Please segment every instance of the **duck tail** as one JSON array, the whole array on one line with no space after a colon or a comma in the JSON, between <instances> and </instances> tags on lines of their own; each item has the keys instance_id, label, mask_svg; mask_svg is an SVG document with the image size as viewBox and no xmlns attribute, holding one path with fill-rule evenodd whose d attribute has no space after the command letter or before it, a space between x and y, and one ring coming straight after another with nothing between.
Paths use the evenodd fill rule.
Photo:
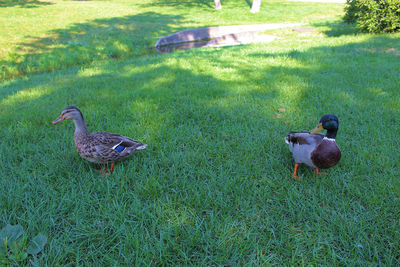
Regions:
<instances>
[{"instance_id":1,"label":"duck tail","mask_svg":"<svg viewBox=\"0 0 400 267\"><path fill-rule=\"evenodd\" d=\"M147 144L141 144L136 147L134 148L137 150L142 150L146 148L147 146Z\"/></svg>"},{"instance_id":2,"label":"duck tail","mask_svg":"<svg viewBox=\"0 0 400 267\"><path fill-rule=\"evenodd\" d=\"M288 135L285 139L285 143L290 144L289 140L289 136Z\"/></svg>"}]
</instances>

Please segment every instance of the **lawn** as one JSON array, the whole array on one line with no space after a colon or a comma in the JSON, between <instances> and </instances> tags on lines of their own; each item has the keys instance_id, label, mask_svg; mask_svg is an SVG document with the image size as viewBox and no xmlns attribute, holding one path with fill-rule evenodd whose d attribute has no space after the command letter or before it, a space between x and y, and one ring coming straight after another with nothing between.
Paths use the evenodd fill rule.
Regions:
<instances>
[{"instance_id":1,"label":"lawn","mask_svg":"<svg viewBox=\"0 0 400 267\"><path fill-rule=\"evenodd\" d=\"M42 253L18 264L44 266L180 265L400 265L400 186L398 157L400 112L400 34L380 35L357 34L353 25L342 24L343 4L306 3L283 1L265 1L259 14L251 15L247 1L222 1L222 12L214 11L212 1L186 1L178 4L170 1L0 1L0 41L0 57L3 73L0 90L0 226L21 224L29 240L40 232L48 237L48 242ZM316 30L301 34L290 30L272 31L281 38L267 44L189 50L160 55L150 48L159 37L187 28L208 26L284 22L302 22ZM114 173L103 178L96 171L97 166L80 159L73 145L73 122L66 121L55 126L51 123L66 105L76 105L81 109L90 130L120 133L149 145L128 160L116 164ZM311 168L302 165L299 169L300 183L292 178L294 163L284 139L289 131L310 130L324 113L335 113L341 121L337 141L342 151L342 160L324 176L316 176Z\"/></svg>"},{"instance_id":2,"label":"lawn","mask_svg":"<svg viewBox=\"0 0 400 267\"><path fill-rule=\"evenodd\" d=\"M288 22L315 23L338 19L342 13L343 5L339 4L307 4L296 2L285 2L269 1L264 3L262 11L255 15L249 12L250 6L243 0L227 1L222 10L217 12L213 7L213 1L197 0L191 0L180 3L167 0L147 0L137 1L125 0L103 1L56 1L0 0L0 80L33 73L66 68L75 65L88 64L96 60L113 59L124 59L146 55L154 53L153 47L156 40L160 37L184 29L208 26Z\"/></svg>"}]
</instances>

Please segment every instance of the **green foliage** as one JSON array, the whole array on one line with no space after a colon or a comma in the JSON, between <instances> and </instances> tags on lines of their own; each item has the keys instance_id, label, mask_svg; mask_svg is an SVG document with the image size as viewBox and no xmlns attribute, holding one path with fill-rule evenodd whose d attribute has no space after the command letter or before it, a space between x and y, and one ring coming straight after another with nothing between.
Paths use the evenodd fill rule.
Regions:
<instances>
[{"instance_id":1,"label":"green foliage","mask_svg":"<svg viewBox=\"0 0 400 267\"><path fill-rule=\"evenodd\" d=\"M8 225L0 231L0 249L3 249L4 251L5 246L1 247L1 243L4 241L11 245L13 243L24 233L23 228L23 227L19 225L11 226L13 225Z\"/></svg>"},{"instance_id":2,"label":"green foliage","mask_svg":"<svg viewBox=\"0 0 400 267\"><path fill-rule=\"evenodd\" d=\"M9 265L16 265L20 264L25 263L28 258L28 255L35 255L39 253L43 250L46 243L47 243L47 239L44 235L40 234L36 236L27 244L27 239L24 235L24 231L22 225L16 225L14 226L9 224L1 230L0 235L0 264Z\"/></svg>"},{"instance_id":3,"label":"green foliage","mask_svg":"<svg viewBox=\"0 0 400 267\"><path fill-rule=\"evenodd\" d=\"M47 237L42 234L38 234L40 235L35 236L28 245L27 249L27 253L31 255L35 255L39 253L43 250L45 245L47 242Z\"/></svg>"},{"instance_id":4,"label":"green foliage","mask_svg":"<svg viewBox=\"0 0 400 267\"><path fill-rule=\"evenodd\" d=\"M395 32L400 31L400 0L347 0L347 4L345 8L346 13L344 17L344 20L349 23L356 23L359 29L364 32L376 33L387 32Z\"/></svg>"}]
</instances>

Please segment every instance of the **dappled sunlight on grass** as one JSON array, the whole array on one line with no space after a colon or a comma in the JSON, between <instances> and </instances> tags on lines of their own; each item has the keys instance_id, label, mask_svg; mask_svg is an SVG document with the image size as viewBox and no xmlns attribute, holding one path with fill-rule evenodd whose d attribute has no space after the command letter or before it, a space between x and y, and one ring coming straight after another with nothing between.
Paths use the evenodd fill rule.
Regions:
<instances>
[{"instance_id":1,"label":"dappled sunlight on grass","mask_svg":"<svg viewBox=\"0 0 400 267\"><path fill-rule=\"evenodd\" d=\"M44 95L47 95L51 93L51 90L45 90L42 88L36 88L34 89L29 89L20 91L15 94L8 97L2 100L0 104L4 107L11 106L20 105L38 98Z\"/></svg>"},{"instance_id":2,"label":"dappled sunlight on grass","mask_svg":"<svg viewBox=\"0 0 400 267\"><path fill-rule=\"evenodd\" d=\"M285 22L304 20L305 22L322 20L311 17L316 13L335 14L341 9L340 5L330 5L303 3L290 3L286 1L263 3L260 13L254 14L249 12L249 4L244 1L231 1L224 4L224 8L219 11L214 10L212 3L193 0L185 1L178 4L162 0L158 1L127 1L123 0L109 1L66 1L56 0L51 2L43 1L21 1L4 1L11 11L7 12L0 10L0 18L3 11L5 19L0 21L4 26L4 34L0 34L0 64L2 68L0 74L2 80L34 73L52 71L58 69L64 69L71 66L88 64L96 60L101 60L113 58L122 59L156 53L151 48L159 37L173 33L184 29L209 26L241 24L249 24L282 22L282 14L285 13ZM31 4L35 4L35 9L25 8L21 10L15 6L27 7ZM44 23L50 20L54 23ZM14 15L8 16L10 12Z\"/></svg>"},{"instance_id":3,"label":"dappled sunlight on grass","mask_svg":"<svg viewBox=\"0 0 400 267\"><path fill-rule=\"evenodd\" d=\"M50 5L54 4L50 1L40 0L1 0L0 3L0 7L10 7L29 8L36 8L44 5Z\"/></svg>"},{"instance_id":4,"label":"dappled sunlight on grass","mask_svg":"<svg viewBox=\"0 0 400 267\"><path fill-rule=\"evenodd\" d=\"M301 43L294 35L271 43L227 48L190 50L156 56L143 56L122 60L97 61L86 67L76 67L3 83L0 92L1 109L0 178L12 175L12 179L0 179L0 204L10 212L0 217L2 224L13 220L45 229L54 243L38 261L43 265L69 264L73 262L83 265L97 264L104 265L141 263L159 265L300 265L304 263L347 265L369 263L397 264L397 249L386 242L398 243L399 215L393 212L398 205L398 180L394 174L400 162L393 160L398 144L394 127L400 123L398 59L389 54L355 53L363 48L399 47L392 37L346 36L335 38L304 36ZM72 143L74 125L70 120L56 126L50 124L66 105L76 105L81 109L90 131L108 131L122 134L148 144L147 148L125 161L117 163L115 173L104 178L98 176L93 165L79 158ZM302 183L292 180L293 159L283 139L290 130L311 130L322 114L331 112L337 114L341 123L337 138L343 154L343 160L324 177L315 176L311 168L301 167ZM109 25L118 25L112 31L121 34L121 20L109 20ZM369 249L360 249L360 243L364 247L375 247L373 260ZM129 23L139 18L126 18Z\"/></svg>"},{"instance_id":5,"label":"dappled sunlight on grass","mask_svg":"<svg viewBox=\"0 0 400 267\"><path fill-rule=\"evenodd\" d=\"M96 76L105 75L108 73L106 69L102 68L99 68L96 66L92 67L89 67L80 69L77 73L77 76L80 77L87 77Z\"/></svg>"},{"instance_id":6,"label":"dappled sunlight on grass","mask_svg":"<svg viewBox=\"0 0 400 267\"><path fill-rule=\"evenodd\" d=\"M149 12L130 16L111 18L99 19L86 23L77 23L70 25L65 29L57 29L46 33L45 36L35 37L28 37L26 41L18 45L17 50L13 57L0 60L3 66L2 71L3 79L37 72L50 71L57 69L61 69L78 64L87 64L97 60L116 58L126 58L143 54L156 53L150 49L159 36L159 32L167 30L169 28L166 23L160 26L154 27L153 22L143 22L143 19L149 20L150 17L155 17L159 21L167 21L176 23L180 20L180 16L170 16Z\"/></svg>"},{"instance_id":7,"label":"dappled sunlight on grass","mask_svg":"<svg viewBox=\"0 0 400 267\"><path fill-rule=\"evenodd\" d=\"M184 206L181 206L179 202L177 203L178 200L173 201L171 200L169 201L171 202L166 205L161 205L157 208L161 211L167 216L164 217L169 218L166 222L164 222L167 226L171 226L188 225L194 226L196 211L193 209L188 208Z\"/></svg>"}]
</instances>

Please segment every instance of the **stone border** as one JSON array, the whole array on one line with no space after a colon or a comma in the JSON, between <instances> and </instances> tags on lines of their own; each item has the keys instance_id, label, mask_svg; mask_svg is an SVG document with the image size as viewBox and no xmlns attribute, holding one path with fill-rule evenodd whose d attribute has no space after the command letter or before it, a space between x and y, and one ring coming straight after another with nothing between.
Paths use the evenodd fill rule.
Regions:
<instances>
[{"instance_id":1,"label":"stone border","mask_svg":"<svg viewBox=\"0 0 400 267\"><path fill-rule=\"evenodd\" d=\"M274 29L284 28L291 27L296 27L304 24L290 24L261 24L249 25L227 26L222 26L202 28L186 30L182 31L166 36L159 38L155 44L156 48L169 45L202 40L208 40L225 36L229 35L235 38L235 35L239 35L240 33L251 32L259 32Z\"/></svg>"}]
</instances>

